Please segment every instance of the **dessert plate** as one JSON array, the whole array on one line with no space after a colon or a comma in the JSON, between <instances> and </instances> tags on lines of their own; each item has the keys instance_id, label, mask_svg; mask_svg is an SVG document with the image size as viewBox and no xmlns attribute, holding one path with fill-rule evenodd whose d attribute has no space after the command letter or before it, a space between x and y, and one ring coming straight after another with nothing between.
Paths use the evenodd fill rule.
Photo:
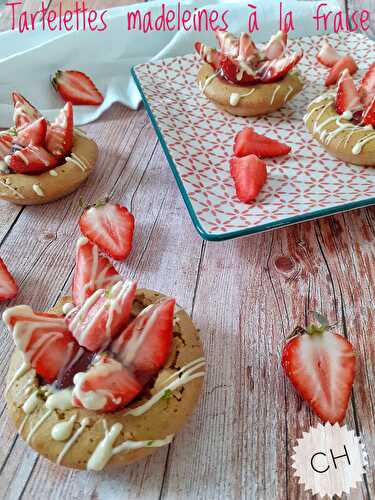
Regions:
<instances>
[{"instance_id":1,"label":"dessert plate","mask_svg":"<svg viewBox=\"0 0 375 500\"><path fill-rule=\"evenodd\" d=\"M201 94L196 82L196 77L200 63L198 55L190 55L142 64L133 68L132 72L149 116L156 131L195 227L203 239L211 240L223 240L252 234L356 208L375 204L375 168L361 167L347 164L332 157L322 149L306 130L303 119L308 104L315 98L325 92L324 80L328 70L316 62L316 54L325 39L341 53L351 53L360 67L354 78L358 81L370 63L369 54L375 53L375 43L363 35L352 33L335 34L290 40L289 50L293 51L304 48L305 56L297 67L305 80L305 89L282 109L270 115L256 118L240 118L221 112ZM253 126L257 132L285 142L293 148L289 156L266 160L269 176L266 184L255 203L248 205L237 200L233 183L229 171L229 163L235 134L246 126Z\"/></svg>"}]
</instances>

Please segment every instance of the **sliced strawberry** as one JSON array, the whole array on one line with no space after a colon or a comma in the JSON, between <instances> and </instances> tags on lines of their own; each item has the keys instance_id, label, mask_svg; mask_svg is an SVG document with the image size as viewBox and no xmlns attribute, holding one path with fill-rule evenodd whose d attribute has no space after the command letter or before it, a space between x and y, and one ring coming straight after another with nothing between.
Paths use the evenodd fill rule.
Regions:
<instances>
[{"instance_id":1,"label":"sliced strawberry","mask_svg":"<svg viewBox=\"0 0 375 500\"><path fill-rule=\"evenodd\" d=\"M246 71L241 70L239 63L234 61L228 56L223 56L220 62L220 68L223 76L229 81L233 83L247 85L255 84L260 82L260 78L256 71L252 69L251 65L247 65Z\"/></svg>"},{"instance_id":2,"label":"sliced strawberry","mask_svg":"<svg viewBox=\"0 0 375 500\"><path fill-rule=\"evenodd\" d=\"M17 134L13 138L13 143L23 147L26 147L32 144L35 145L39 145L43 144L45 139L47 127L47 121L43 116L33 122L25 125L21 128L17 130Z\"/></svg>"},{"instance_id":3,"label":"sliced strawberry","mask_svg":"<svg viewBox=\"0 0 375 500\"><path fill-rule=\"evenodd\" d=\"M251 61L256 64L259 60L259 52L251 38L250 34L244 32L240 34L239 45L239 54L238 56L240 60L245 61Z\"/></svg>"},{"instance_id":4,"label":"sliced strawberry","mask_svg":"<svg viewBox=\"0 0 375 500\"><path fill-rule=\"evenodd\" d=\"M46 136L46 149L52 154L57 157L63 157L70 153L73 145L73 107L71 102L67 102L53 123L48 128Z\"/></svg>"},{"instance_id":5,"label":"sliced strawberry","mask_svg":"<svg viewBox=\"0 0 375 500\"><path fill-rule=\"evenodd\" d=\"M362 102L365 108L368 107L375 96L375 62L369 68L363 77L360 84L359 89L359 94L360 92Z\"/></svg>"},{"instance_id":6,"label":"sliced strawberry","mask_svg":"<svg viewBox=\"0 0 375 500\"><path fill-rule=\"evenodd\" d=\"M110 412L122 409L140 393L142 387L130 371L125 368L118 362L106 355L101 355L98 361L86 372L76 374L74 378L73 404L78 407L82 407L92 411Z\"/></svg>"},{"instance_id":7,"label":"sliced strawberry","mask_svg":"<svg viewBox=\"0 0 375 500\"><path fill-rule=\"evenodd\" d=\"M153 304L145 308L130 324L113 343L111 349L124 366L131 368L137 375L139 379L146 380L153 375L157 373L166 362L171 350L173 335L173 319L175 299L167 299L162 302L157 304Z\"/></svg>"},{"instance_id":8,"label":"sliced strawberry","mask_svg":"<svg viewBox=\"0 0 375 500\"><path fill-rule=\"evenodd\" d=\"M233 150L236 157L243 157L252 154L258 156L259 158L274 157L285 155L290 153L291 149L290 147L278 141L256 133L254 129L246 127L236 135Z\"/></svg>"},{"instance_id":9,"label":"sliced strawberry","mask_svg":"<svg viewBox=\"0 0 375 500\"><path fill-rule=\"evenodd\" d=\"M117 260L123 260L128 256L131 250L134 230L134 217L125 207L118 204L100 203L85 210L79 221L81 232L90 240L98 246L101 250Z\"/></svg>"},{"instance_id":10,"label":"sliced strawberry","mask_svg":"<svg viewBox=\"0 0 375 500\"><path fill-rule=\"evenodd\" d=\"M368 108L364 112L361 124L366 126L367 125L372 125L375 129L375 96L374 96L371 103L369 104Z\"/></svg>"},{"instance_id":11,"label":"sliced strawberry","mask_svg":"<svg viewBox=\"0 0 375 500\"><path fill-rule=\"evenodd\" d=\"M334 66L340 59L340 57L336 50L331 46L327 43L325 42L317 55L317 60L323 65L330 68Z\"/></svg>"},{"instance_id":12,"label":"sliced strawberry","mask_svg":"<svg viewBox=\"0 0 375 500\"><path fill-rule=\"evenodd\" d=\"M99 289L90 296L82 305L71 310L66 316L66 322L73 335L80 345L91 351L103 351L108 345L121 331L126 325L129 319L136 290L136 283L129 280L125 282L118 282L107 290Z\"/></svg>"},{"instance_id":13,"label":"sliced strawberry","mask_svg":"<svg viewBox=\"0 0 375 500\"><path fill-rule=\"evenodd\" d=\"M122 279L107 258L99 254L99 248L90 242L86 238L82 237L77 241L76 254L76 263L73 280L72 289L73 300L76 305L82 305L88 297L92 295L97 289L107 289Z\"/></svg>"},{"instance_id":14,"label":"sliced strawberry","mask_svg":"<svg viewBox=\"0 0 375 500\"><path fill-rule=\"evenodd\" d=\"M349 341L342 336L325 330L324 327L317 327L313 325L305 331L298 329L300 333L291 338L284 348L282 356L282 365L286 374L291 381L297 391L323 421L333 423L340 422L344 419L348 405L355 375L355 369L356 361L352 346Z\"/></svg>"},{"instance_id":15,"label":"sliced strawberry","mask_svg":"<svg viewBox=\"0 0 375 500\"><path fill-rule=\"evenodd\" d=\"M8 270L4 261L0 257L0 302L8 300L15 298L18 292L18 288L16 283L13 277Z\"/></svg>"},{"instance_id":16,"label":"sliced strawberry","mask_svg":"<svg viewBox=\"0 0 375 500\"><path fill-rule=\"evenodd\" d=\"M17 173L32 174L41 173L50 170L59 163L57 159L41 146L30 145L22 149L18 150L12 154L9 166L12 171Z\"/></svg>"},{"instance_id":17,"label":"sliced strawberry","mask_svg":"<svg viewBox=\"0 0 375 500\"><path fill-rule=\"evenodd\" d=\"M240 158L232 158L230 161L230 173L234 180L237 196L239 200L245 203L249 203L255 200L266 181L267 177L267 171L265 162L261 160L255 155L250 155Z\"/></svg>"},{"instance_id":18,"label":"sliced strawberry","mask_svg":"<svg viewBox=\"0 0 375 500\"><path fill-rule=\"evenodd\" d=\"M280 30L279 32L272 36L270 40L266 46L265 45L264 51L266 59L271 60L278 59L284 56L286 50L288 38L287 32Z\"/></svg>"},{"instance_id":19,"label":"sliced strawberry","mask_svg":"<svg viewBox=\"0 0 375 500\"><path fill-rule=\"evenodd\" d=\"M259 75L263 83L269 83L280 80L282 78L292 69L299 63L303 56L303 50L301 49L300 51L289 56L287 56L262 63L258 71L258 75Z\"/></svg>"},{"instance_id":20,"label":"sliced strawberry","mask_svg":"<svg viewBox=\"0 0 375 500\"><path fill-rule=\"evenodd\" d=\"M220 51L223 56L228 56L234 58L238 57L240 44L239 39L232 34L224 31L216 30L215 34L219 44Z\"/></svg>"},{"instance_id":21,"label":"sliced strawberry","mask_svg":"<svg viewBox=\"0 0 375 500\"><path fill-rule=\"evenodd\" d=\"M11 154L13 140L14 136L7 132L2 132L4 133L0 133L0 160L3 160L7 155Z\"/></svg>"},{"instance_id":22,"label":"sliced strawberry","mask_svg":"<svg viewBox=\"0 0 375 500\"><path fill-rule=\"evenodd\" d=\"M339 81L338 88L336 96L336 109L339 114L341 114L347 111L355 112L361 110L362 106L359 93L358 92L355 84L348 70L346 68L342 73Z\"/></svg>"},{"instance_id":23,"label":"sliced strawberry","mask_svg":"<svg viewBox=\"0 0 375 500\"><path fill-rule=\"evenodd\" d=\"M24 305L20 305L7 309L3 314L3 319L10 332L12 333L16 345L23 353L26 360L47 383L52 383L59 375L72 361L80 348L67 328L65 321L63 316L49 313L35 312L28 306Z\"/></svg>"},{"instance_id":24,"label":"sliced strawberry","mask_svg":"<svg viewBox=\"0 0 375 500\"><path fill-rule=\"evenodd\" d=\"M88 75L80 71L72 70L58 70L50 81L55 89L66 102L70 101L73 105L99 105L103 103L104 99L103 95L102 95Z\"/></svg>"},{"instance_id":25,"label":"sliced strawberry","mask_svg":"<svg viewBox=\"0 0 375 500\"><path fill-rule=\"evenodd\" d=\"M345 57L340 58L338 62L332 67L325 81L325 85L328 87L332 85L337 83L341 75L346 68L351 75L355 74L358 69L357 65L353 58L349 55L343 56Z\"/></svg>"},{"instance_id":26,"label":"sliced strawberry","mask_svg":"<svg viewBox=\"0 0 375 500\"><path fill-rule=\"evenodd\" d=\"M17 129L29 124L36 120L42 116L38 110L28 101L21 95L16 92L12 92L12 96L14 107L14 112L13 116L14 124Z\"/></svg>"},{"instance_id":27,"label":"sliced strawberry","mask_svg":"<svg viewBox=\"0 0 375 500\"><path fill-rule=\"evenodd\" d=\"M220 67L221 54L215 49L211 48L200 42L196 42L194 46L196 51L200 56L202 60L211 65L211 66L216 72Z\"/></svg>"}]
</instances>

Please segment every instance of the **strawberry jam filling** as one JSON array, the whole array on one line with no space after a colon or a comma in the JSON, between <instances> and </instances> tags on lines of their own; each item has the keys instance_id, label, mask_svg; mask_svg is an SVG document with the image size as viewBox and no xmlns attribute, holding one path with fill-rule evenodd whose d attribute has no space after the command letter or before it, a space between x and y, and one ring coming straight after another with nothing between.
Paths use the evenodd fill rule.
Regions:
<instances>
[{"instance_id":1,"label":"strawberry jam filling","mask_svg":"<svg viewBox=\"0 0 375 500\"><path fill-rule=\"evenodd\" d=\"M270 40L262 49L258 49L248 33L241 33L239 38L227 32L217 31L216 36L218 41L219 49L210 48L199 42L195 43L195 48L204 62L208 63L217 72L217 76L229 83L249 86L260 83L271 83L282 79L297 65L303 56L303 51L301 50L290 55L286 55L287 40L287 33L280 31L270 39Z\"/></svg>"}]
</instances>

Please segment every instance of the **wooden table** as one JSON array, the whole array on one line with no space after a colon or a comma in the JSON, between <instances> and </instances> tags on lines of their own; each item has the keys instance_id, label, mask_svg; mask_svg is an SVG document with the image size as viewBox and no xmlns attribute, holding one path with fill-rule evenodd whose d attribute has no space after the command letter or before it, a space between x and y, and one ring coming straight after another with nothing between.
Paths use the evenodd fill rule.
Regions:
<instances>
[{"instance_id":1,"label":"wooden table","mask_svg":"<svg viewBox=\"0 0 375 500\"><path fill-rule=\"evenodd\" d=\"M217 243L203 242L193 228L170 170L144 109L134 112L117 104L100 119L84 128L99 144L100 157L94 174L79 191L63 200L46 206L22 208L0 201L0 253L16 276L21 289L17 300L0 306L0 313L11 304L28 303L40 311L52 305L62 293L69 291L74 263L74 247L78 236L79 200L94 201L106 194L129 207L136 216L135 245L130 257L118 267L124 276L135 277L141 286L153 288L173 296L189 311L200 330L208 362L208 371L203 396L194 417L169 447L160 450L151 458L121 471L98 474L71 471L52 465L29 449L16 434L8 418L4 401L0 401L0 498L5 499L90 499L94 500L131 499L252 499L261 500L309 498L292 475L291 458L297 438L319 421L295 393L283 375L280 365L280 355L285 340L295 325L307 323L310 309L324 312L354 344L359 360L354 390L345 422L363 436L372 467L359 488L350 498L373 498L375 494L375 333L373 307L375 288L375 208L363 209L239 240ZM0 339L0 370L2 389L13 344L8 333L4 332Z\"/></svg>"}]
</instances>

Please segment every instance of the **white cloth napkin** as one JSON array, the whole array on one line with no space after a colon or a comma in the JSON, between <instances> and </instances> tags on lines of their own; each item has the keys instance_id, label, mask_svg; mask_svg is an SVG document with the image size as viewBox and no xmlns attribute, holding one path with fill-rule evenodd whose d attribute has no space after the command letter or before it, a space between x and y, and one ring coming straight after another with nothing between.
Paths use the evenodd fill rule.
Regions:
<instances>
[{"instance_id":1,"label":"white cloth napkin","mask_svg":"<svg viewBox=\"0 0 375 500\"><path fill-rule=\"evenodd\" d=\"M38 107L48 119L53 119L63 103L50 84L49 77L58 69L77 69L89 74L106 97L101 107L83 106L75 106L75 124L81 125L96 119L115 102L119 102L133 109L137 109L141 99L129 72L132 66L146 61L191 53L194 41L199 40L214 44L214 34L210 32L153 32L127 31L127 12L138 9L142 12L151 10L154 18L160 14L162 1L150 2L111 9L106 14L108 29L102 32L76 31L59 33L41 30L40 27L33 31L21 33L9 31L0 34L0 127L8 127L12 120L13 109L10 102L10 92L16 89ZM253 34L254 42L263 42L279 29L279 0L252 0L257 8L260 31ZM295 0L283 0L284 11L293 9L295 30L290 36L294 37L316 34L313 17L318 2L307 2ZM230 31L237 33L246 30L247 19L250 12L246 2L231 1L223 2L213 0L209 5L201 6L208 10L215 9L219 11L229 10L228 18ZM181 2L184 7L192 9L198 2L189 0ZM336 2L331 0L327 9L332 11L338 9ZM166 2L169 8L177 8L177 1Z\"/></svg>"}]
</instances>

